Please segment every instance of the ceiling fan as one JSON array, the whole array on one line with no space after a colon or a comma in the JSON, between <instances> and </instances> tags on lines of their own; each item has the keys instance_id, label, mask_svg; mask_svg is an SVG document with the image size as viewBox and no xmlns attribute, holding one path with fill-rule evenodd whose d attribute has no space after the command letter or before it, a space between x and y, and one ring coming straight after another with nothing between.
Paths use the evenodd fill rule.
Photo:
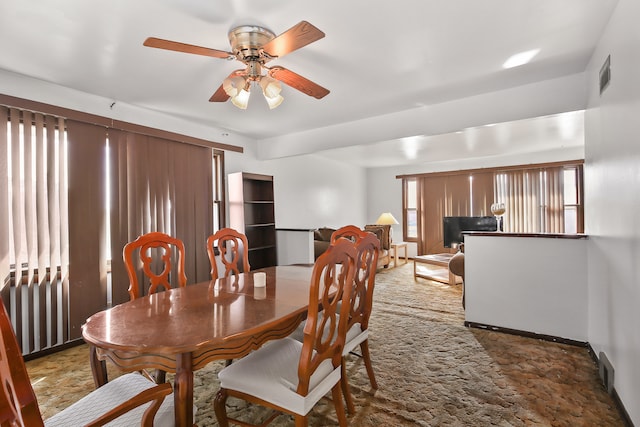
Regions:
<instances>
[{"instance_id":1,"label":"ceiling fan","mask_svg":"<svg viewBox=\"0 0 640 427\"><path fill-rule=\"evenodd\" d=\"M247 107L252 81L259 84L271 109L277 107L282 101L280 81L310 96L320 99L329 94L329 90L281 66L267 67L266 63L303 47L324 37L325 33L306 21L302 21L278 36L264 27L247 25L234 28L228 33L231 50L230 52L151 37L147 38L143 44L145 46L231 60L235 59L245 64L245 68L233 71L210 98L209 102L226 102L230 97L234 105L243 109Z\"/></svg>"}]
</instances>

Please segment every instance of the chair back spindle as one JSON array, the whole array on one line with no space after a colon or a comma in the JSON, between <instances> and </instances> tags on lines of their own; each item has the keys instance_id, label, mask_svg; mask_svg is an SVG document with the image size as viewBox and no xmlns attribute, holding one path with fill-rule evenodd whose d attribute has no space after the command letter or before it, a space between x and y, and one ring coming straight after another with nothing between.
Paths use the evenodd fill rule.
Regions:
<instances>
[{"instance_id":1,"label":"chair back spindle","mask_svg":"<svg viewBox=\"0 0 640 427\"><path fill-rule=\"evenodd\" d=\"M342 350L345 342L350 304L341 304L344 298L348 300L353 293L353 288L355 269L356 249L352 242L344 240L335 243L316 260L313 271L310 286L310 302L307 317L304 328L303 345L298 369L299 379L297 394L304 395L308 394L309 383L313 374L319 365L326 359L330 359L334 368L340 367ZM320 300L320 305L314 302Z\"/></svg>"},{"instance_id":2,"label":"chair back spindle","mask_svg":"<svg viewBox=\"0 0 640 427\"><path fill-rule=\"evenodd\" d=\"M211 267L211 276L212 280L216 280L221 277L218 267L215 250L218 249L219 253L219 258L224 268L224 274L221 276L226 278L232 275L238 277L241 272L250 272L250 267L248 257L248 241L245 235L232 228L223 228L207 238L207 250Z\"/></svg>"},{"instance_id":3,"label":"chair back spindle","mask_svg":"<svg viewBox=\"0 0 640 427\"><path fill-rule=\"evenodd\" d=\"M123 258L130 282L128 291L131 301L141 296L172 288L171 281L175 283L175 287L184 287L187 283L185 271L185 248L181 240L160 232L152 232L142 235L132 242L126 244L123 251ZM173 271L171 266L174 262L174 249L177 257L175 273L178 277L172 278ZM139 278L140 270L149 284L147 290Z\"/></svg>"}]
</instances>

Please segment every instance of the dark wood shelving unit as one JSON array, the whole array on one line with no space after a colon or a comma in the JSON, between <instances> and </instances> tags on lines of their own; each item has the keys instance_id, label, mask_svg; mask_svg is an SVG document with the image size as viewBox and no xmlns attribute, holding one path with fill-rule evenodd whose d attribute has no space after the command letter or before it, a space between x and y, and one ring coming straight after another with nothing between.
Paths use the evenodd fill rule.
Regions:
<instances>
[{"instance_id":1,"label":"dark wood shelving unit","mask_svg":"<svg viewBox=\"0 0 640 427\"><path fill-rule=\"evenodd\" d=\"M246 235L249 247L248 252L249 262L252 270L270 266L277 265L277 256L273 176L242 172L228 174L229 198L230 226Z\"/></svg>"}]
</instances>

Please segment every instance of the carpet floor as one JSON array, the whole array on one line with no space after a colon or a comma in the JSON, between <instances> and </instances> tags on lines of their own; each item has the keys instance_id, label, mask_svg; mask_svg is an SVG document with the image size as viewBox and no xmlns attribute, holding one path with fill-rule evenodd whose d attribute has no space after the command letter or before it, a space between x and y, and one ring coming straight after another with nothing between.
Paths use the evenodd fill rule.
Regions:
<instances>
[{"instance_id":1,"label":"carpet floor","mask_svg":"<svg viewBox=\"0 0 640 427\"><path fill-rule=\"evenodd\" d=\"M348 418L350 425L367 427L390 426L625 426L615 405L600 382L596 365L585 348L466 327L461 302L461 288L422 279L414 280L411 263L378 272L370 328L370 349L379 389L372 390L361 357L348 357L347 369L357 411ZM48 418L93 389L87 347L83 345L27 362L27 366L44 417ZM217 426L211 403L218 388L217 373L224 362L211 364L195 373L194 401L197 408L196 420L199 427ZM331 400L323 399L310 413L310 426L336 426L337 421ZM229 399L228 412L251 422L258 422L266 413L262 408ZM274 421L273 426L293 425L291 417L282 414Z\"/></svg>"}]
</instances>

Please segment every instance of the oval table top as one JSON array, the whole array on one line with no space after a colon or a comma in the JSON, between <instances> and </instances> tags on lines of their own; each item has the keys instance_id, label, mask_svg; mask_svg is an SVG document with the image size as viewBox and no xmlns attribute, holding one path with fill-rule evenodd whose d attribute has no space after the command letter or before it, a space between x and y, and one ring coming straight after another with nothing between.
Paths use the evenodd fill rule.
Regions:
<instances>
[{"instance_id":1,"label":"oval table top","mask_svg":"<svg viewBox=\"0 0 640 427\"><path fill-rule=\"evenodd\" d=\"M266 288L253 288L253 272L240 275L237 279L227 278L193 284L142 297L92 315L83 326L83 337L87 342L100 348L147 353L169 352L173 354L196 351L205 347L211 347L242 334L247 335L258 334L272 325L289 317L297 317L308 309L309 297L309 284L313 266L278 266L262 269L267 275Z\"/></svg>"}]
</instances>

